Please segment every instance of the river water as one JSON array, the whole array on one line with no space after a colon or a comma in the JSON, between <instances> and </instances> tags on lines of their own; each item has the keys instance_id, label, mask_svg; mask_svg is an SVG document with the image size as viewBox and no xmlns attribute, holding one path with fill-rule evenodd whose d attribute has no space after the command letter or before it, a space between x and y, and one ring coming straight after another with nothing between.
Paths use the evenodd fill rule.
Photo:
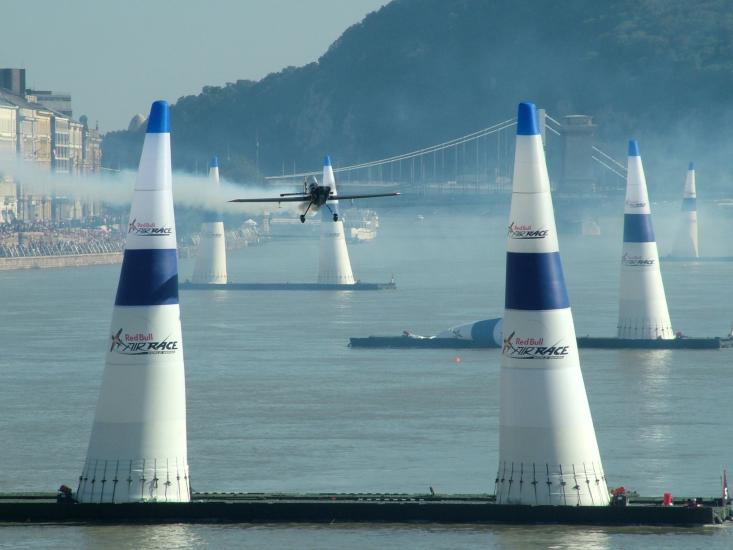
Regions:
<instances>
[{"instance_id":1,"label":"river water","mask_svg":"<svg viewBox=\"0 0 733 550\"><path fill-rule=\"evenodd\" d=\"M434 207L425 205L380 210L382 227L375 242L349 247L355 274L365 282L386 282L394 273L399 290L379 292L181 292L181 301L188 394L189 458L193 488L200 491L426 492L431 485L438 493L492 493L498 454L498 350L351 350L347 346L349 336L395 335L406 329L428 335L455 324L502 315L506 217L477 206ZM0 356L3 451L0 455L0 491L49 491L64 483L75 487L85 454L100 383L119 266L0 273L1 319ZM719 496L721 470L732 465L730 388L733 377L733 351L631 351L581 350L581 362L609 487L623 485L644 495ZM60 545L83 548L263 548L468 548L480 546L515 548L728 548L733 546L732 528L674 529L400 525L258 526L0 526L0 548L38 548ZM577 333L613 336L616 323L621 214L601 219L602 237L562 236L560 244ZM733 319L730 284L733 263L663 263L663 274L674 328L691 335L724 335ZM229 253L229 274L232 281L315 281L318 238L283 239ZM700 210L703 251L732 255L730 243L711 238L731 220L717 219L705 226L704 207ZM678 204L654 205L661 251L669 250ZM192 259L180 261L181 279L191 276Z\"/></svg>"}]
</instances>

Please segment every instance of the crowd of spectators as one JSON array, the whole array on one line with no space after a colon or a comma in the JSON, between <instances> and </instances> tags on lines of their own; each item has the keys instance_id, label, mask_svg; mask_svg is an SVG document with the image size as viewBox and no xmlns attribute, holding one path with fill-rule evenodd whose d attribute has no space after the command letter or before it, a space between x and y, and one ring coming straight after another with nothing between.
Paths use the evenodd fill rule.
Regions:
<instances>
[{"instance_id":1,"label":"crowd of spectators","mask_svg":"<svg viewBox=\"0 0 733 550\"><path fill-rule=\"evenodd\" d=\"M120 228L118 220L102 218L84 220L83 222L14 221L0 224L0 257L14 257L70 255L119 252L123 250L125 240Z\"/></svg>"}]
</instances>

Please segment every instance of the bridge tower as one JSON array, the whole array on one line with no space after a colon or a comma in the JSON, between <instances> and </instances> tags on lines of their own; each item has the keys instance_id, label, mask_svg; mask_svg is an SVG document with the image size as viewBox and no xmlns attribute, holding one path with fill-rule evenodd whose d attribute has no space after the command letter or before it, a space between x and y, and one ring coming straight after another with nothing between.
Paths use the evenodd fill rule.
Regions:
<instances>
[{"instance_id":1,"label":"bridge tower","mask_svg":"<svg viewBox=\"0 0 733 550\"><path fill-rule=\"evenodd\" d=\"M562 193L579 195L593 192L596 184L593 168L593 149L596 126L593 122L592 117L587 115L569 115L562 118L563 151L562 158L562 175L559 189Z\"/></svg>"}]
</instances>

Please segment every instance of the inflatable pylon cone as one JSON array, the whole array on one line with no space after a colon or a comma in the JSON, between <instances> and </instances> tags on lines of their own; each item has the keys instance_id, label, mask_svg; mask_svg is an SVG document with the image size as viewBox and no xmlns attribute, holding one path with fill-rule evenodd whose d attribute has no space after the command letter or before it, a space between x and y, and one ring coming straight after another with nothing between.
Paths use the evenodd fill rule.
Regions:
<instances>
[{"instance_id":1,"label":"inflatable pylon cone","mask_svg":"<svg viewBox=\"0 0 733 550\"><path fill-rule=\"evenodd\" d=\"M321 222L319 268L317 282L323 284L354 284L355 280L352 270L345 238L343 221L340 219L338 201L328 201L321 209L322 220ZM324 161L322 186L330 187L331 193L336 194L336 185L330 157L326 156Z\"/></svg>"},{"instance_id":2,"label":"inflatable pylon cone","mask_svg":"<svg viewBox=\"0 0 733 550\"><path fill-rule=\"evenodd\" d=\"M170 113L167 101L155 101L151 109L132 201L126 244L113 313L103 378L86 459L77 490L79 502L104 503L158 501L185 502L191 500L187 458L185 378L178 297L177 252L172 190L170 150Z\"/></svg>"},{"instance_id":3,"label":"inflatable pylon cone","mask_svg":"<svg viewBox=\"0 0 733 550\"><path fill-rule=\"evenodd\" d=\"M535 106L531 103L520 103L518 111L513 187L507 246L505 306L500 382L500 414L499 465L496 478L497 503L504 504L605 506L610 501L580 366L573 321L560 256L548 175Z\"/></svg>"},{"instance_id":4,"label":"inflatable pylon cone","mask_svg":"<svg viewBox=\"0 0 733 550\"><path fill-rule=\"evenodd\" d=\"M645 176L637 140L630 140L629 144L627 182L624 216L624 231L621 264L619 315L617 337L625 339L671 339L675 337L670 320L660 268L658 252L653 229L650 206Z\"/></svg>"},{"instance_id":5,"label":"inflatable pylon cone","mask_svg":"<svg viewBox=\"0 0 733 550\"><path fill-rule=\"evenodd\" d=\"M694 164L690 161L688 168L684 189L678 233L673 251L673 256L677 257L692 258L699 258L698 223L697 215L696 192L695 171Z\"/></svg>"},{"instance_id":6,"label":"inflatable pylon cone","mask_svg":"<svg viewBox=\"0 0 733 550\"><path fill-rule=\"evenodd\" d=\"M207 212L201 227L199 244L196 261L192 278L192 282L196 284L210 284L214 285L227 283L226 248L224 227L221 212ZM220 184L219 177L219 165L217 157L213 157L209 169L209 176L211 187L218 188Z\"/></svg>"}]
</instances>

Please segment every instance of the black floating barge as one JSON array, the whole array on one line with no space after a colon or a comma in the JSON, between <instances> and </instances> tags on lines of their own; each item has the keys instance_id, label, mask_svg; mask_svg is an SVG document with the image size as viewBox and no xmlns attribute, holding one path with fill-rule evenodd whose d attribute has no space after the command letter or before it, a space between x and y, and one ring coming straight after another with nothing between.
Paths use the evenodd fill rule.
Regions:
<instances>
[{"instance_id":1,"label":"black floating barge","mask_svg":"<svg viewBox=\"0 0 733 550\"><path fill-rule=\"evenodd\" d=\"M398 348L421 349L496 349L500 347L493 344L471 340L455 338L419 338L404 336L371 336L367 337L354 337L350 338L349 346L353 348Z\"/></svg>"},{"instance_id":2,"label":"black floating barge","mask_svg":"<svg viewBox=\"0 0 733 550\"><path fill-rule=\"evenodd\" d=\"M673 256L669 255L659 258L664 262L733 262L733 256L715 256L693 257Z\"/></svg>"},{"instance_id":3,"label":"black floating barge","mask_svg":"<svg viewBox=\"0 0 733 550\"><path fill-rule=\"evenodd\" d=\"M578 348L615 349L716 349L728 347L733 347L733 338L691 338L687 337L664 340L643 340L585 336L577 338ZM349 346L353 348L434 349L496 349L500 346L491 343L453 338L419 338L404 336L372 336L368 337L351 337Z\"/></svg>"},{"instance_id":4,"label":"black floating barge","mask_svg":"<svg viewBox=\"0 0 733 550\"><path fill-rule=\"evenodd\" d=\"M365 291L388 290L396 289L396 284L393 280L387 283L373 283L357 282L353 284L297 283L238 283L216 284L192 283L187 281L179 284L179 289L186 290L244 290L267 291L291 290L300 291L321 291L325 290L332 291Z\"/></svg>"},{"instance_id":5,"label":"black floating barge","mask_svg":"<svg viewBox=\"0 0 733 550\"><path fill-rule=\"evenodd\" d=\"M431 523L454 524L538 524L694 526L718 524L730 519L729 501L721 505L721 499L698 499L695 505L662 506L661 498L631 498L625 506L601 506L498 505L492 495L336 494L194 493L191 503L166 503L162 502L102 504L56 503L54 495L0 495L0 522L27 523L262 523Z\"/></svg>"},{"instance_id":6,"label":"black floating barge","mask_svg":"<svg viewBox=\"0 0 733 550\"><path fill-rule=\"evenodd\" d=\"M672 350L681 349L718 349L726 347L731 347L732 341L730 338L711 337L685 337L670 339L627 339L607 337L595 337L585 336L577 338L578 348L613 349L644 349L651 350L668 349Z\"/></svg>"}]
</instances>

